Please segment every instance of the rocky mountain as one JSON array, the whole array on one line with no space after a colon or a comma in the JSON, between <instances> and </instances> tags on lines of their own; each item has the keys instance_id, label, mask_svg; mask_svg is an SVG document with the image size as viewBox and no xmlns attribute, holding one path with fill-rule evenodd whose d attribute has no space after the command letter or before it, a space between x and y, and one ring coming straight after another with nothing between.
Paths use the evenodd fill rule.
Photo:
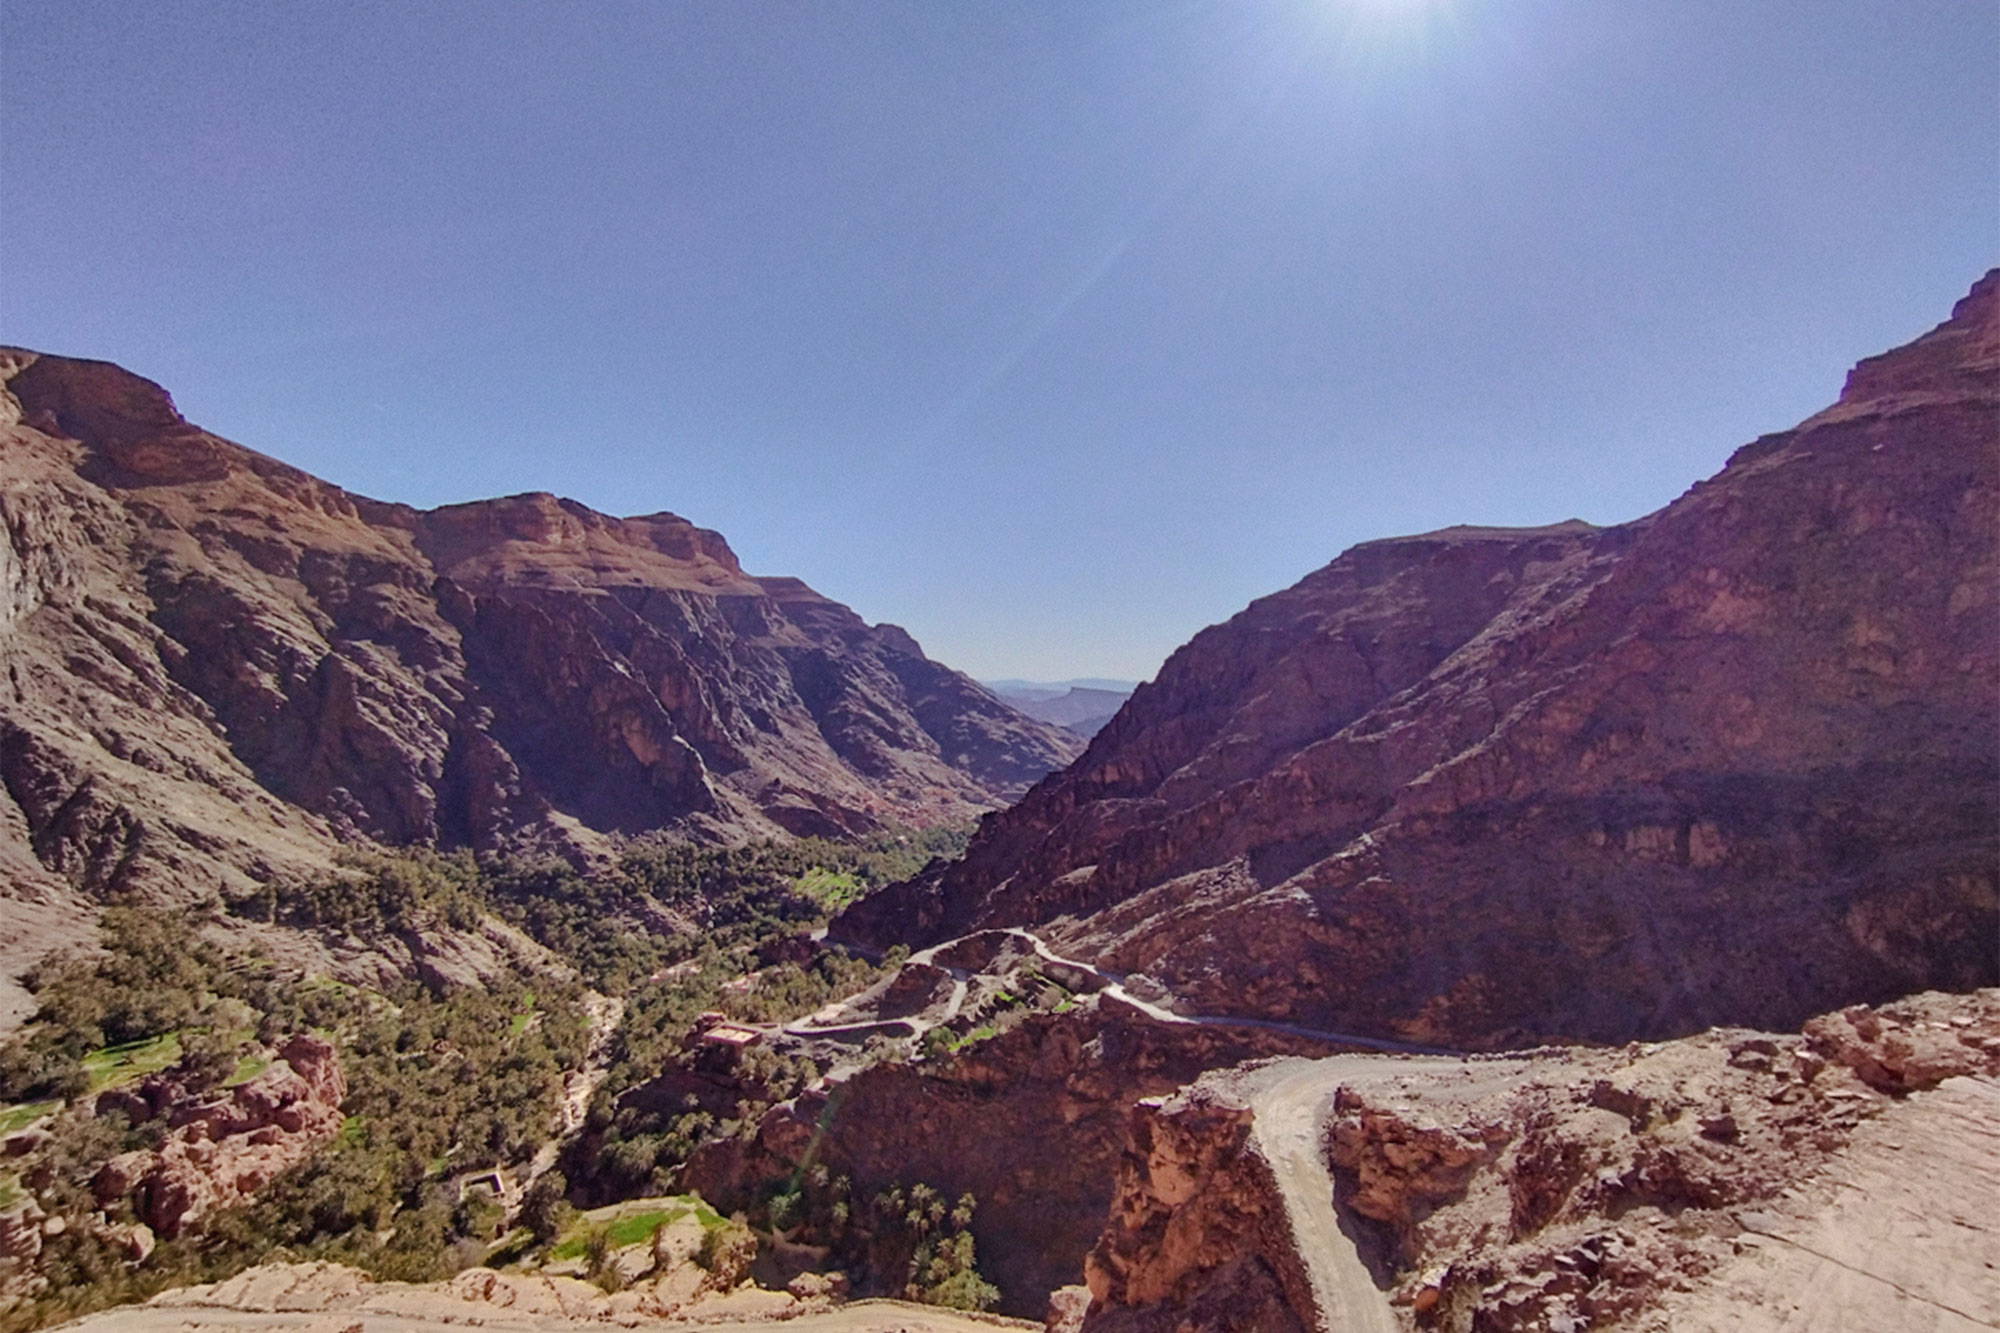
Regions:
<instances>
[{"instance_id":1,"label":"rocky mountain","mask_svg":"<svg viewBox=\"0 0 2000 1333\"><path fill-rule=\"evenodd\" d=\"M80 1327L514 1320L525 1327L755 1315L843 1328L965 1325L844 1298L883 1295L992 1307L1063 1330L1990 1327L2000 1302L1991 1264L2000 998L1994 979L2000 698L2000 273L1930 335L1855 370L1837 407L1750 447L1661 513L1615 528L1461 529L1366 545L1192 641L1072 764L984 823L967 857L861 900L823 941L810 920L764 910L803 875L846 893L908 871L760 862L804 849L629 848L597 878L526 867L501 890L414 859L384 867L376 913L330 911L325 951L365 950L375 971L261 952L289 928L238 913L219 940L143 908L43 986L53 1002L16 1048L0 1222L0 1323L11 1265L26 1325L191 1281ZM21 357L5 505L11 638L1 763L21 884L149 889L279 873L354 837L585 848L635 810L696 838L903 817L898 774L950 772L964 809L991 778L926 721L962 681L794 585L745 576L719 540L670 517L616 521L539 496L425 513L359 500L178 423L155 388L107 367ZM876 806L842 783L906 714L936 750L890 749ZM500 1211L409 1205L473 1166L493 1175ZM506 1203L510 1180L563 1185L578 1213ZM839 938L939 943L877 960L842 955ZM46 906L16 896L0 922L46 933ZM655 923L690 950L627 952ZM179 1063L149 1074L133 1052L172 1046ZM536 1247L491 1249L532 1215ZM414 972L441 984L370 997Z\"/></svg>"},{"instance_id":2,"label":"rocky mountain","mask_svg":"<svg viewBox=\"0 0 2000 1333\"><path fill-rule=\"evenodd\" d=\"M617 519L544 493L420 510L358 496L188 424L163 388L113 365L11 349L0 353L0 659L0 862L14 920L55 912L71 891L193 894L323 865L347 841L589 850L605 834L665 828L708 841L952 822L1011 798L1078 750L1074 737L1004 706L970 680L928 658L901 628L871 624L795 579L747 575L722 537L669 513Z\"/></svg>"},{"instance_id":3,"label":"rocky mountain","mask_svg":"<svg viewBox=\"0 0 2000 1333\"><path fill-rule=\"evenodd\" d=\"M1035 925L1065 952L1156 981L1187 1012L1260 1015L1341 1031L1471 1047L1677 1034L1724 1022L1783 1029L1839 1004L1995 980L2000 814L2000 634L2000 270L1926 336L1855 367L1837 404L1789 431L1756 440L1666 509L1618 527L1462 528L1365 544L1186 644L1095 738L1081 759L984 824L965 859L856 906L834 928L835 937L926 943L990 925Z\"/></svg>"}]
</instances>

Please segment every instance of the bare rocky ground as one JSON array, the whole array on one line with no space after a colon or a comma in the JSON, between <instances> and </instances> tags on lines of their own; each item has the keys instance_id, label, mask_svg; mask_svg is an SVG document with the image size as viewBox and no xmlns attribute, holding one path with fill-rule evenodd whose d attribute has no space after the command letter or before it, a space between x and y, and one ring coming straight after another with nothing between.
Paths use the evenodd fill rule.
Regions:
<instances>
[{"instance_id":1,"label":"bare rocky ground","mask_svg":"<svg viewBox=\"0 0 2000 1333\"><path fill-rule=\"evenodd\" d=\"M1088 1330L1345 1328L1485 1330L1680 1329L1974 1329L2000 1326L2000 991L1932 995L1815 1018L1797 1036L1722 1029L1671 1042L1466 1059L1377 1056L1267 1062L1209 1075L1179 1094L1137 1106L1108 1229L1089 1260L1089 1306L1074 1298L1071 1322Z\"/></svg>"},{"instance_id":2,"label":"bare rocky ground","mask_svg":"<svg viewBox=\"0 0 2000 1333\"><path fill-rule=\"evenodd\" d=\"M964 1315L896 1301L863 1301L845 1305L747 1286L706 1296L666 1315L655 1292L641 1289L609 1297L588 1283L562 1277L523 1277L473 1269L446 1282L420 1285L373 1281L355 1270L331 1264L274 1264L252 1269L224 1282L165 1293L148 1304L104 1312L61 1327L89 1333L206 1333L210 1330L283 1329L309 1333L414 1333L446 1327L481 1327L506 1333L549 1333L610 1327L722 1326L747 1330L781 1328L806 1333L984 1333L996 1327L1035 1327L1022 1321Z\"/></svg>"}]
</instances>

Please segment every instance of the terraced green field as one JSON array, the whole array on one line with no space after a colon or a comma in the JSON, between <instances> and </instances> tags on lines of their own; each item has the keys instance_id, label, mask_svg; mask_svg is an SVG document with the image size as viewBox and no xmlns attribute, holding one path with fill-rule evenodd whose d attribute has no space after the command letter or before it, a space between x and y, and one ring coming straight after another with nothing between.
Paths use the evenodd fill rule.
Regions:
<instances>
[{"instance_id":1,"label":"terraced green field","mask_svg":"<svg viewBox=\"0 0 2000 1333\"><path fill-rule=\"evenodd\" d=\"M89 1091L95 1093L125 1084L174 1065L182 1056L179 1032L98 1049L86 1055L81 1062L90 1080Z\"/></svg>"},{"instance_id":2,"label":"terraced green field","mask_svg":"<svg viewBox=\"0 0 2000 1333\"><path fill-rule=\"evenodd\" d=\"M611 1250L645 1242L660 1226L692 1216L707 1230L720 1226L725 1220L697 1195L629 1200L581 1214L573 1227L562 1236L550 1251L549 1259L557 1261L579 1258L584 1255L594 1234L605 1233Z\"/></svg>"},{"instance_id":3,"label":"terraced green field","mask_svg":"<svg viewBox=\"0 0 2000 1333\"><path fill-rule=\"evenodd\" d=\"M0 1136L8 1135L27 1128L45 1116L52 1113L63 1105L60 1100L52 1100L24 1103L0 1107Z\"/></svg>"}]
</instances>

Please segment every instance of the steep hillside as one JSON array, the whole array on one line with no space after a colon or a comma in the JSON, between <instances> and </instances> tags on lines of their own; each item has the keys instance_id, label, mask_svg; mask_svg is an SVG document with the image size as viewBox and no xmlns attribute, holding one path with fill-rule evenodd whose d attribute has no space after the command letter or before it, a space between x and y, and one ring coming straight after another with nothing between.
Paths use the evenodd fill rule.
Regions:
<instances>
[{"instance_id":1,"label":"steep hillside","mask_svg":"<svg viewBox=\"0 0 2000 1333\"><path fill-rule=\"evenodd\" d=\"M542 493L420 511L356 496L186 423L162 388L110 364L0 350L0 659L0 851L8 894L57 915L75 887L97 897L128 889L188 895L323 864L343 841L587 849L605 833L667 828L708 840L953 822L1010 798L1076 752L1072 736L1019 714L924 654L902 629L871 625L795 579L748 576L722 537L667 513L618 520Z\"/></svg>"},{"instance_id":2,"label":"steep hillside","mask_svg":"<svg viewBox=\"0 0 2000 1333\"><path fill-rule=\"evenodd\" d=\"M1679 1033L1722 1022L1784 1028L1839 1003L1995 980L2000 609L2000 271L1984 277L1939 329L1854 369L1838 404L1794 429L1742 447L1721 472L1657 514L1613 528L1457 529L1364 545L1185 645L1094 740L1082 759L985 824L964 861L862 904L835 926L835 937L926 942L989 925L1036 924L1071 952L1160 980L1189 1011L1264 1015L1353 1032L1473 1046Z\"/></svg>"}]
</instances>

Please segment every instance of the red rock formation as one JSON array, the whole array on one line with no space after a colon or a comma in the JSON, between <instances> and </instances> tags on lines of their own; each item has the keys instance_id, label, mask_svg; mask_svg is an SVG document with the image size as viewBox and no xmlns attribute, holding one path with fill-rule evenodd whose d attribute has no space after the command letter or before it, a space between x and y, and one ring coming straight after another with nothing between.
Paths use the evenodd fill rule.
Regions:
<instances>
[{"instance_id":1,"label":"red rock formation","mask_svg":"<svg viewBox=\"0 0 2000 1333\"><path fill-rule=\"evenodd\" d=\"M1075 1325L1100 1331L1154 1326L1154 1312L1169 1309L1178 1325L1199 1328L1251 1328L1279 1333L1316 1327L1309 1281L1299 1260L1271 1166L1249 1143L1253 1112L1233 1098L1216 1098L1200 1083L1173 1098L1146 1098L1131 1113L1128 1146L1118 1169L1109 1224L1085 1264L1090 1296L1083 1311L1071 1314Z\"/></svg>"},{"instance_id":2,"label":"red rock formation","mask_svg":"<svg viewBox=\"0 0 2000 1333\"><path fill-rule=\"evenodd\" d=\"M1073 1013L1033 1015L1013 1028L950 1057L917 1064L876 1064L772 1109L749 1140L735 1137L710 1143L692 1159L681 1182L724 1210L750 1206L817 1161L851 1178L856 1198L867 1198L892 1185L925 1182L950 1199L970 1191L979 1201L974 1229L982 1273L1001 1288L1003 1312L1039 1317L1051 1289L1076 1278L1081 1257L1101 1229L1132 1099L1169 1092L1209 1069L1266 1054L1326 1051L1327 1044L1275 1032L1156 1024L1123 1005L1091 1003Z\"/></svg>"},{"instance_id":3,"label":"red rock formation","mask_svg":"<svg viewBox=\"0 0 2000 1333\"><path fill-rule=\"evenodd\" d=\"M1664 511L1615 528L1457 529L1364 545L1185 645L1094 740L1084 757L985 824L964 861L852 908L834 934L883 941L944 939L979 926L1072 920L1044 933L1119 970L1152 973L1194 1010L1285 1017L1324 1028L1472 1046L1672 1034L1723 1021L1784 1028L1841 1003L1996 980L2000 593L2000 271L1983 278L1938 330L1855 369L1838 404L1791 431L1757 440Z\"/></svg>"},{"instance_id":4,"label":"red rock formation","mask_svg":"<svg viewBox=\"0 0 2000 1333\"><path fill-rule=\"evenodd\" d=\"M2000 1317L1990 1198L2000 1167L1989 1115L2000 1092L2000 991L1961 996L1928 994L1879 1009L1857 1007L1809 1022L1804 1037L1724 1029L1666 1043L1488 1059L1352 1056L1212 1073L1178 1095L1135 1107L1106 1229L1087 1263L1092 1299L1080 1326L1092 1333L1326 1327L1315 1306L1327 1291L1352 1298L1353 1326L1450 1330L1977 1327ZM1333 1189L1286 1196L1284 1138L1259 1137L1266 1118L1302 1106ZM1353 1275L1346 1293L1325 1251L1303 1244L1314 1211L1336 1219Z\"/></svg>"},{"instance_id":5,"label":"red rock formation","mask_svg":"<svg viewBox=\"0 0 2000 1333\"><path fill-rule=\"evenodd\" d=\"M669 513L618 520L540 493L422 512L359 497L187 424L160 387L109 364L0 350L0 790L0 849L15 894L68 881L94 892L137 886L168 892L263 879L279 869L322 864L338 841L360 836L396 843L587 847L598 832L673 828L697 837L827 833L956 820L1012 796L1075 752L1075 739L1006 708L892 626L872 626L795 580L747 576L723 539Z\"/></svg>"},{"instance_id":6,"label":"red rock formation","mask_svg":"<svg viewBox=\"0 0 2000 1333\"><path fill-rule=\"evenodd\" d=\"M198 1225L209 1214L248 1200L285 1171L304 1162L340 1132L346 1085L336 1050L321 1038L300 1034L277 1052L282 1061L217 1099L194 1101L181 1098L169 1080L153 1080L136 1094L107 1094L100 1104L116 1106L139 1122L162 1116L172 1129L160 1149L127 1152L104 1163L92 1182L100 1208L127 1199L141 1222L168 1239Z\"/></svg>"}]
</instances>

